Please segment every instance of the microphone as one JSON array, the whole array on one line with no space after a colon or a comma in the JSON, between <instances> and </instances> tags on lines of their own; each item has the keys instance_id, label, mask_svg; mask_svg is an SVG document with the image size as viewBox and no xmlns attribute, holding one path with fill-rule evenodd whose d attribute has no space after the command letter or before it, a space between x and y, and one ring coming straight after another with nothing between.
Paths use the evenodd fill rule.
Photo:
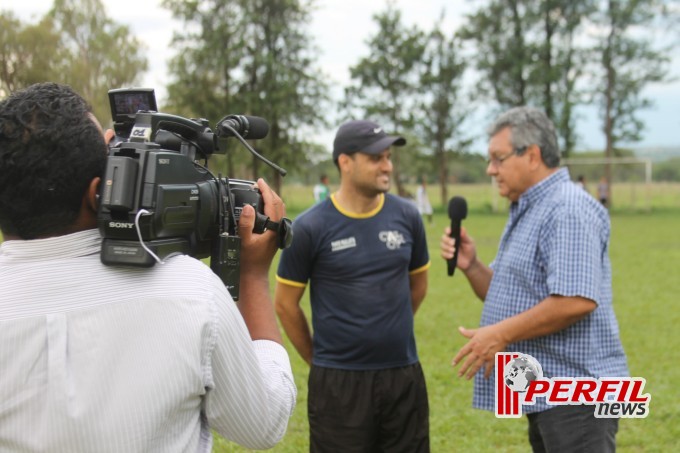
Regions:
<instances>
[{"instance_id":1,"label":"microphone","mask_svg":"<svg viewBox=\"0 0 680 453\"><path fill-rule=\"evenodd\" d=\"M261 139L266 137L269 131L269 125L266 120L260 117L241 115L229 115L218 122L216 130L218 137L231 137L239 134L242 138L257 139Z\"/></svg>"},{"instance_id":2,"label":"microphone","mask_svg":"<svg viewBox=\"0 0 680 453\"><path fill-rule=\"evenodd\" d=\"M448 276L453 276L456 268L458 254L460 246L461 226L461 221L467 217L467 205L466 201L463 197L455 196L449 200L448 211L449 217L451 220L451 232L450 237L455 238L455 251L453 257L447 261L447 266Z\"/></svg>"}]
</instances>

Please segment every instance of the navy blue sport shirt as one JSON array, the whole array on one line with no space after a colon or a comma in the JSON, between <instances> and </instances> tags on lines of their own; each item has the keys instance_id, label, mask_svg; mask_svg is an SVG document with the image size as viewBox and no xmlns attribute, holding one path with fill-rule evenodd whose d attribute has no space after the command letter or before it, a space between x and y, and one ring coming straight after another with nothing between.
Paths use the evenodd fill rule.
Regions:
<instances>
[{"instance_id":1,"label":"navy blue sport shirt","mask_svg":"<svg viewBox=\"0 0 680 453\"><path fill-rule=\"evenodd\" d=\"M354 370L384 369L410 365L418 361L414 334L409 275L427 270L430 265L423 222L415 204L390 194L382 196L378 207L371 212L359 215L348 212L339 207L334 196L312 207L296 218L293 224L294 238L292 246L282 252L277 274L280 283L304 288L309 281L312 313L313 341L313 363L318 366Z\"/></svg>"}]
</instances>

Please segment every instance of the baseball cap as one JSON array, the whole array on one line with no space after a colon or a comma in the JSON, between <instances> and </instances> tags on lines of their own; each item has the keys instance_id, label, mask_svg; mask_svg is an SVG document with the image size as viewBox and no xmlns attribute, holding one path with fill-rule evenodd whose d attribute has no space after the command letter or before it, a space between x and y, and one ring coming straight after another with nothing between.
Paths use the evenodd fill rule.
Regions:
<instances>
[{"instance_id":1,"label":"baseball cap","mask_svg":"<svg viewBox=\"0 0 680 453\"><path fill-rule=\"evenodd\" d=\"M405 138L398 136L391 136L386 134L381 126L374 122L367 120L353 120L345 123L340 126L334 139L333 156L335 162L341 154L351 154L357 152L361 152L367 154L378 154L391 146L402 146L406 144Z\"/></svg>"}]
</instances>

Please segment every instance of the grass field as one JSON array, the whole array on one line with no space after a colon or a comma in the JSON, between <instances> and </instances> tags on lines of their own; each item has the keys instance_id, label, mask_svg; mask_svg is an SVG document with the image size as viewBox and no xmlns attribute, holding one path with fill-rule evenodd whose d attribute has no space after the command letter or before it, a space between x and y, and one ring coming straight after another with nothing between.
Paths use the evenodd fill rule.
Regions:
<instances>
[{"instance_id":1,"label":"grass field","mask_svg":"<svg viewBox=\"0 0 680 453\"><path fill-rule=\"evenodd\" d=\"M676 366L680 353L680 223L680 191L674 185L674 191L660 190L664 204L646 212L621 207L612 213L612 237L610 254L613 270L614 301L631 374L647 378L646 390L651 394L650 415L645 419L622 419L617 439L620 452L661 452L680 451L680 367ZM438 255L438 238L448 221L440 206L432 224L427 226L429 249L432 261L428 295L416 318L416 335L419 353L426 375L429 393L431 446L434 453L465 452L529 452L525 419L496 419L493 413L471 409L472 382L459 379L450 365L451 358L464 342L455 329L460 325L477 326L482 306L475 298L462 274L447 277L445 263ZM464 224L476 241L481 259L488 263L494 256L506 218L504 214L486 213L488 188L470 186L449 193L467 196L471 212ZM284 440L272 452L298 453L308 451L308 432L306 404L308 367L287 342L298 389L298 403ZM311 202L310 188L285 188L284 193L290 216L294 217L305 203ZM247 451L216 437L214 452L242 452ZM306 293L302 305L309 311ZM437 199L434 189L430 188L432 201Z\"/></svg>"},{"instance_id":2,"label":"grass field","mask_svg":"<svg viewBox=\"0 0 680 453\"><path fill-rule=\"evenodd\" d=\"M625 203L625 194L638 189L615 187L616 208L612 211L612 237L610 254L613 270L614 303L632 375L647 378L646 391L651 394L650 415L645 419L623 419L617 441L620 452L680 452L680 368L677 363L680 356L680 201L680 184L654 185L650 190L650 209L641 209ZM445 264L438 254L439 237L448 220L438 201L436 188L430 187L430 197L437 211L432 224L426 225L432 262L428 295L416 318L416 335L419 353L426 374L430 405L430 429L432 452L439 453L464 451L479 452L525 452L529 450L526 434L526 420L495 419L493 413L471 409L472 383L457 378L450 364L451 358L464 342L455 329L460 325L477 326L482 306L474 297L463 275L446 276ZM500 213L491 213L490 186L462 186L449 189L449 195L463 195L468 199L470 214L464 224L476 241L481 259L487 263L494 257L505 219L503 199L499 203ZM298 389L298 403L284 440L271 451L278 453L299 453L308 451L308 431L306 405L308 367L287 342ZM312 201L310 187L285 186L282 193L292 219ZM214 453L247 451L216 436ZM308 312L309 306L306 294L303 303Z\"/></svg>"}]
</instances>

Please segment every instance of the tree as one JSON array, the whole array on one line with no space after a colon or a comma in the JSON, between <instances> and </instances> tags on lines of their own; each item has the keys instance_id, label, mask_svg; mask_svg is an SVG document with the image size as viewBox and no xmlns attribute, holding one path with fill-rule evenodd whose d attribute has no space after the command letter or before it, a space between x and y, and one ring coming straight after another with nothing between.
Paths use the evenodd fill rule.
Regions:
<instances>
[{"instance_id":1,"label":"tree","mask_svg":"<svg viewBox=\"0 0 680 453\"><path fill-rule=\"evenodd\" d=\"M482 76L478 84L481 96L495 100L502 110L519 105L536 105L543 109L556 126L564 154L568 155L577 142L574 109L584 99L578 82L582 79L586 49L576 44L576 38L585 20L593 10L593 0L543 0L539 2L524 0L492 0L468 17L469 24L461 29L460 36L473 45L476 58L476 67Z\"/></svg>"},{"instance_id":2,"label":"tree","mask_svg":"<svg viewBox=\"0 0 680 453\"><path fill-rule=\"evenodd\" d=\"M179 0L168 0L163 4L170 8L174 15L187 23L186 32L175 36L174 41L181 51L170 63L170 71L174 78L168 89L172 105L185 113L193 112L216 121L227 113L252 114L263 117L271 124L268 138L254 143L267 158L284 167L298 168L309 148L306 137L312 128L324 123L323 106L327 99L327 88L321 72L313 67L317 51L306 32L312 3L296 0L213 0L201 2L186 2ZM232 175L236 167L232 158L240 154L230 152L227 156L227 174ZM254 177L258 176L259 161L253 158L250 165ZM274 172L273 185L277 191L281 192L281 181L278 174Z\"/></svg>"},{"instance_id":3,"label":"tree","mask_svg":"<svg viewBox=\"0 0 680 453\"><path fill-rule=\"evenodd\" d=\"M652 83L661 82L667 78L668 71L667 66L669 60L664 49L657 49L649 34L636 33L640 28L651 29L654 21L660 17L666 3L656 0L605 0L601 4L600 26L603 32L597 48L601 56L601 74L598 92L595 96L599 101L603 122L603 130L606 140L605 157L613 157L618 143L639 141L644 125L637 115L640 109L647 108L653 103L643 95L643 89ZM611 164L605 166L605 176L611 185Z\"/></svg>"},{"instance_id":4,"label":"tree","mask_svg":"<svg viewBox=\"0 0 680 453\"><path fill-rule=\"evenodd\" d=\"M367 40L370 57L364 57L355 65L350 68L352 83L345 91L345 108L348 112L359 111L364 115L380 123L387 129L395 131L412 129L414 125L414 113L417 103L414 96L418 93L419 77L422 69L425 46L425 34L416 27L407 28L402 21L401 13L389 2L386 10L373 16L379 27L378 32ZM393 155L394 169L394 177L398 193L405 194L399 163L403 149Z\"/></svg>"},{"instance_id":5,"label":"tree","mask_svg":"<svg viewBox=\"0 0 680 453\"><path fill-rule=\"evenodd\" d=\"M579 86L584 74L583 70L588 54L587 49L576 44L576 38L586 20L595 10L594 0L542 0L538 8L539 21L542 29L537 31L539 37L537 45L538 59L530 77L530 83L537 91L536 95L547 114L554 122L561 141L562 154L566 157L573 151L578 139L575 128L575 107L584 102L584 90Z\"/></svg>"},{"instance_id":6,"label":"tree","mask_svg":"<svg viewBox=\"0 0 680 453\"><path fill-rule=\"evenodd\" d=\"M93 105L94 114L101 120L110 117L110 108L107 94L109 89L127 86L138 81L140 75L147 70L148 64L146 58L141 53L143 46L140 41L131 34L129 27L117 24L105 14L105 9L101 0L55 0L52 8L48 15L53 22L55 29L60 36L60 44L65 50L61 64L64 71L63 82L69 84Z\"/></svg>"},{"instance_id":7,"label":"tree","mask_svg":"<svg viewBox=\"0 0 680 453\"><path fill-rule=\"evenodd\" d=\"M0 21L0 91L8 92L23 88L37 82L51 81L69 84L92 105L95 115L103 123L105 118L110 118L110 108L107 93L109 89L122 87L134 83L147 67L146 59L141 55L142 46L126 26L118 25L106 16L101 0L55 0L51 11L35 25L24 24L9 13L1 13Z\"/></svg>"},{"instance_id":8,"label":"tree","mask_svg":"<svg viewBox=\"0 0 680 453\"><path fill-rule=\"evenodd\" d=\"M434 173L438 173L442 206L446 206L448 198L447 187L449 180L449 166L447 157L451 148L459 150L469 146L471 140L463 137L462 127L466 118L470 112L469 101L462 97L462 80L467 65L462 56L459 42L455 36L447 37L441 29L444 13L429 34L424 60L424 71L421 77L421 90L428 100L422 104L420 125L425 143L431 144L434 152Z\"/></svg>"},{"instance_id":9,"label":"tree","mask_svg":"<svg viewBox=\"0 0 680 453\"><path fill-rule=\"evenodd\" d=\"M531 32L537 22L537 13L534 3L526 0L492 0L467 17L468 24L459 30L460 38L472 43L476 57L476 68L481 74L477 88L482 97L495 100L502 109L528 104L530 96L528 89L532 62L536 59L536 49L527 42L527 37L531 37Z\"/></svg>"},{"instance_id":10,"label":"tree","mask_svg":"<svg viewBox=\"0 0 680 453\"><path fill-rule=\"evenodd\" d=\"M0 17L0 96L4 96L11 92L41 81L50 80L57 80L61 70L60 59L59 37L49 19L46 18L36 25L24 24L13 16L12 12L1 12Z\"/></svg>"}]
</instances>

